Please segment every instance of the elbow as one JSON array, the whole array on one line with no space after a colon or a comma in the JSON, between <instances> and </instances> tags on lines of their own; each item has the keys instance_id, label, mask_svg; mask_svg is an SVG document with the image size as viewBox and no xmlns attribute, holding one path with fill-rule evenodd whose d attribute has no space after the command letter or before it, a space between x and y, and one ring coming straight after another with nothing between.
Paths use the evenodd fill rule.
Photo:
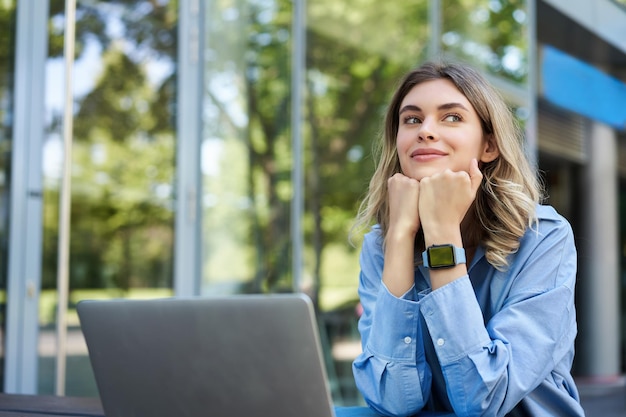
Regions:
<instances>
[{"instance_id":1,"label":"elbow","mask_svg":"<svg viewBox=\"0 0 626 417\"><path fill-rule=\"evenodd\" d=\"M397 364L381 363L377 365L375 360L362 362L357 360L353 365L353 369L356 385L368 406L378 413L385 416L404 417L414 415L424 408L425 403L422 388L425 384L417 378L409 380L403 372L398 373Z\"/></svg>"},{"instance_id":2,"label":"elbow","mask_svg":"<svg viewBox=\"0 0 626 417\"><path fill-rule=\"evenodd\" d=\"M384 416L403 417L409 417L414 415L418 413L423 407L410 411L400 402L395 403L381 402L371 402L366 399L366 402L371 409L375 411L379 414Z\"/></svg>"}]
</instances>

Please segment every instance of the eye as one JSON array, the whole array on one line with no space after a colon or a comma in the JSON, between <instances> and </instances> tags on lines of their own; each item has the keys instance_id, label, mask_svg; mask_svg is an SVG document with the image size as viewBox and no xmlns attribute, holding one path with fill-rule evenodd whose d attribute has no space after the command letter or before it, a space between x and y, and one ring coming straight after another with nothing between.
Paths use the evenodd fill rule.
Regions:
<instances>
[{"instance_id":1,"label":"eye","mask_svg":"<svg viewBox=\"0 0 626 417\"><path fill-rule=\"evenodd\" d=\"M453 113L445 116L443 120L447 122L458 122L462 120L462 117L459 115L455 113Z\"/></svg>"},{"instance_id":2,"label":"eye","mask_svg":"<svg viewBox=\"0 0 626 417\"><path fill-rule=\"evenodd\" d=\"M414 116L407 116L403 118L403 123L406 124L417 124L421 122L421 121L418 117Z\"/></svg>"}]
</instances>

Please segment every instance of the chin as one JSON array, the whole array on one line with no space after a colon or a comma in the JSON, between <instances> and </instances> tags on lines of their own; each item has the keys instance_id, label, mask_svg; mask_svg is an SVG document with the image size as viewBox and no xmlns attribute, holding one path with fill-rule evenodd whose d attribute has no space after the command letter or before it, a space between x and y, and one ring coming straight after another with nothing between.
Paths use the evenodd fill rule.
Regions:
<instances>
[{"instance_id":1,"label":"chin","mask_svg":"<svg viewBox=\"0 0 626 417\"><path fill-rule=\"evenodd\" d=\"M430 170L426 170L422 169L420 170L416 170L407 175L408 176L418 181L419 181L424 178L429 177L436 174L440 172L442 172L442 170L434 170L436 169Z\"/></svg>"}]
</instances>

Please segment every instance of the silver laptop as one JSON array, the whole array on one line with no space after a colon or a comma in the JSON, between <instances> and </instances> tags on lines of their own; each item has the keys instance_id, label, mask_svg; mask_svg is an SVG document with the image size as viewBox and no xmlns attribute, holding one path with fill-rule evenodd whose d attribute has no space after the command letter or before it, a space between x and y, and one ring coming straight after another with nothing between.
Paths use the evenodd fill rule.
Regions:
<instances>
[{"instance_id":1,"label":"silver laptop","mask_svg":"<svg viewBox=\"0 0 626 417\"><path fill-rule=\"evenodd\" d=\"M106 417L254 417L332 417L334 413L323 360L314 312L310 298L297 294L246 295L217 298L176 298L149 300L82 301L76 306Z\"/></svg>"}]
</instances>

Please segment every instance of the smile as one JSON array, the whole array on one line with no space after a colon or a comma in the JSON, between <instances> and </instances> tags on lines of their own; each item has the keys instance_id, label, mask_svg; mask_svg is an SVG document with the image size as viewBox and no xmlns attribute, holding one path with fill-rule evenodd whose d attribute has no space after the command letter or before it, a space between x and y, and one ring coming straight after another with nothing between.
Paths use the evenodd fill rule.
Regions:
<instances>
[{"instance_id":1,"label":"smile","mask_svg":"<svg viewBox=\"0 0 626 417\"><path fill-rule=\"evenodd\" d=\"M413 151L410 156L412 160L420 162L425 162L435 160L447 155L445 152L439 150L433 149L418 149Z\"/></svg>"}]
</instances>

